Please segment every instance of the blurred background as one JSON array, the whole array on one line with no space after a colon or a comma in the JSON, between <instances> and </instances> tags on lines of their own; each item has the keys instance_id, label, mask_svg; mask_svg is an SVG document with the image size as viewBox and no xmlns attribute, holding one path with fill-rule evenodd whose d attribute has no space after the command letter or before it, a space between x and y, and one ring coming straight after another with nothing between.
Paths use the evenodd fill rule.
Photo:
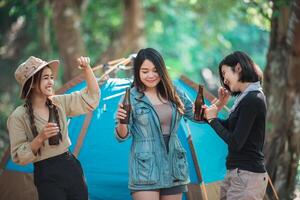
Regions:
<instances>
[{"instance_id":1,"label":"blurred background","mask_svg":"<svg viewBox=\"0 0 300 200\"><path fill-rule=\"evenodd\" d=\"M80 73L74 60L81 55L86 55L90 57L93 66L106 63L111 60L122 58L137 52L140 48L153 47L163 54L169 71L174 79L184 74L196 82L204 84L206 88L215 94L219 84L218 73L218 64L223 57L236 50L246 51L264 71L264 88L268 101L267 135L265 149L267 168L281 199L296 199L300 186L299 165L300 143L300 0L108 0L0 0L0 127L0 159L9 144L6 123L7 117L17 105L22 103L18 98L19 89L14 77L14 72L18 65L32 55L46 60L57 59L61 60L60 75L56 83L57 89ZM124 77L129 74L120 72L114 76Z\"/></svg>"}]
</instances>

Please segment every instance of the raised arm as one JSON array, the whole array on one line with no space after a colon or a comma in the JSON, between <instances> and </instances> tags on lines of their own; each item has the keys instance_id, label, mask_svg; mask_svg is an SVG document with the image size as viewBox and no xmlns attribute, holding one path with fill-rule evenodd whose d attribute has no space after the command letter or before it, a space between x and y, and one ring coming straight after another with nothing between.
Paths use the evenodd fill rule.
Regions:
<instances>
[{"instance_id":1,"label":"raised arm","mask_svg":"<svg viewBox=\"0 0 300 200\"><path fill-rule=\"evenodd\" d=\"M99 92L99 86L97 82L96 78L90 66L90 58L88 57L81 57L77 59L79 65L82 70L83 70L87 84L87 88L89 93L94 94Z\"/></svg>"},{"instance_id":2,"label":"raised arm","mask_svg":"<svg viewBox=\"0 0 300 200\"><path fill-rule=\"evenodd\" d=\"M80 91L73 92L69 94L55 95L50 98L58 105L62 105L61 106L65 111L67 116L74 116L84 114L92 111L98 106L100 99L100 91L98 83L90 66L90 62L88 57L81 57L77 59L78 63L78 64L83 71L86 80L87 86L87 88L85 88Z\"/></svg>"}]
</instances>

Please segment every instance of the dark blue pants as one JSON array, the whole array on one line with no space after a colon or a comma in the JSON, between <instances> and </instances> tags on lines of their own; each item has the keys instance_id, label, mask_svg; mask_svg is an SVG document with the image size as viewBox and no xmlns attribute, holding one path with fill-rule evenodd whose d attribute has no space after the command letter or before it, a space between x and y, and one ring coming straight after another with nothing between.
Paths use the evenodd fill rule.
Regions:
<instances>
[{"instance_id":1,"label":"dark blue pants","mask_svg":"<svg viewBox=\"0 0 300 200\"><path fill-rule=\"evenodd\" d=\"M53 157L34 163L34 182L36 186L39 196L39 200L88 200L88 192L84 177L82 168L80 163L69 151L60 155Z\"/></svg>"}]
</instances>

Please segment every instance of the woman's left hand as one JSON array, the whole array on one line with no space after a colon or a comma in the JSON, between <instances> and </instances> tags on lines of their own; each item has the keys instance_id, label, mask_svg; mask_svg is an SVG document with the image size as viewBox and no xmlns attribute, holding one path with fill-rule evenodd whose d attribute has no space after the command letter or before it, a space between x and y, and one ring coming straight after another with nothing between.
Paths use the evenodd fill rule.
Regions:
<instances>
[{"instance_id":1,"label":"woman's left hand","mask_svg":"<svg viewBox=\"0 0 300 200\"><path fill-rule=\"evenodd\" d=\"M213 104L209 107L208 107L204 110L205 112L205 116L207 120L212 119L217 117L218 108L217 107L215 104Z\"/></svg>"},{"instance_id":2,"label":"woman's left hand","mask_svg":"<svg viewBox=\"0 0 300 200\"><path fill-rule=\"evenodd\" d=\"M90 67L90 58L88 57L84 57L82 56L78 58L77 61L80 69L86 69Z\"/></svg>"}]
</instances>

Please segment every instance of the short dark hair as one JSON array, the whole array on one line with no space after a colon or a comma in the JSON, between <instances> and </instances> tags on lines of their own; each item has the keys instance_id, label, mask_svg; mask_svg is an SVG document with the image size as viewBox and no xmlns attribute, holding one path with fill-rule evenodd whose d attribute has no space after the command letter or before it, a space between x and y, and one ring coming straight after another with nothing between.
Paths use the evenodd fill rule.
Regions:
<instances>
[{"instance_id":1,"label":"short dark hair","mask_svg":"<svg viewBox=\"0 0 300 200\"><path fill-rule=\"evenodd\" d=\"M222 72L222 66L225 65L231 67L232 71L235 71L235 68L238 63L240 64L241 70L240 74L239 81L244 82L255 82L259 81L262 83L263 78L263 74L261 70L258 65L256 65L252 59L244 52L240 51L236 51L226 56L219 64L219 73L221 85L225 87L226 89L230 91L229 87L224 83L224 78ZM233 92L232 95L234 96L240 93L241 92Z\"/></svg>"}]
</instances>

